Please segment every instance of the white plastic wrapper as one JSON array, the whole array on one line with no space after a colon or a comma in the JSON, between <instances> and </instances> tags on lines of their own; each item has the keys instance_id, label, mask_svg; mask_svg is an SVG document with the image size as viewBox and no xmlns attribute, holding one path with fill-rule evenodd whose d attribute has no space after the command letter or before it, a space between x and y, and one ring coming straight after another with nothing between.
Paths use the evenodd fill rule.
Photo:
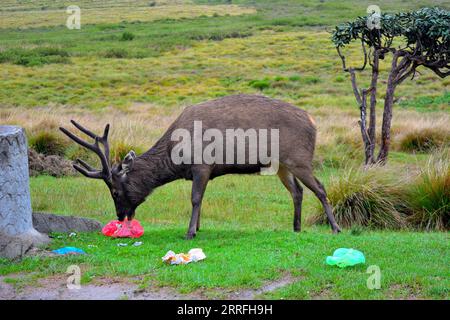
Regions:
<instances>
[{"instance_id":1,"label":"white plastic wrapper","mask_svg":"<svg viewBox=\"0 0 450 320\"><path fill-rule=\"evenodd\" d=\"M191 262L195 262L200 261L206 258L206 256L201 248L195 248L190 250L187 254L183 253L176 254L173 250L169 250L163 258L162 256L162 261L168 264L174 265L183 264L187 264Z\"/></svg>"}]
</instances>

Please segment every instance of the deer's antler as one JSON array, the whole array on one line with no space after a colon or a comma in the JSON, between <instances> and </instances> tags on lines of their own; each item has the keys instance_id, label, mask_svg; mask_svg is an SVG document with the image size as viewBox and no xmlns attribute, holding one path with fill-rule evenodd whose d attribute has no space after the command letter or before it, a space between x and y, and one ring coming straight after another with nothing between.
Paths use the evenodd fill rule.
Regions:
<instances>
[{"instance_id":1,"label":"deer's antler","mask_svg":"<svg viewBox=\"0 0 450 320\"><path fill-rule=\"evenodd\" d=\"M66 129L61 127L60 126L60 130L71 139L80 145L92 151L98 155L100 159L102 166L102 170L95 169L90 165L81 159L77 159L73 166L74 168L82 174L87 177L98 179L103 179L109 185L111 182L111 168L109 160L109 147L108 143L109 123L105 127L104 132L102 137L98 136L89 130L85 128L73 120L70 121L75 127L88 136L94 139L94 143L89 143L83 140ZM100 144L103 144L104 151L100 148Z\"/></svg>"}]
</instances>

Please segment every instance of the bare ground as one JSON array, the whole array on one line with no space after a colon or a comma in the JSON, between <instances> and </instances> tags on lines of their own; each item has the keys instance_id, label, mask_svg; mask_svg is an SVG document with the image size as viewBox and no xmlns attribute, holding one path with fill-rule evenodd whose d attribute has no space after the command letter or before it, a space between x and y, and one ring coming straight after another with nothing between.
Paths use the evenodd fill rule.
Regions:
<instances>
[{"instance_id":1,"label":"bare ground","mask_svg":"<svg viewBox=\"0 0 450 320\"><path fill-rule=\"evenodd\" d=\"M270 292L299 280L289 275L286 275L280 279L265 283L260 289L227 290L215 289L211 291L198 290L188 294L181 294L175 288L151 286L145 289L140 289L133 279L122 279L114 280L107 278L95 279L92 283L85 285L81 285L81 289L68 289L66 281L67 276L55 276L37 280L36 285L23 287L5 282L5 277L0 277L0 300L92 300L96 299L107 300L119 300L123 299L138 300L175 300L182 299L193 300L202 299L221 298L237 300L249 300L257 298L265 293ZM16 275L17 278L24 275ZM11 275L7 278L13 278Z\"/></svg>"}]
</instances>

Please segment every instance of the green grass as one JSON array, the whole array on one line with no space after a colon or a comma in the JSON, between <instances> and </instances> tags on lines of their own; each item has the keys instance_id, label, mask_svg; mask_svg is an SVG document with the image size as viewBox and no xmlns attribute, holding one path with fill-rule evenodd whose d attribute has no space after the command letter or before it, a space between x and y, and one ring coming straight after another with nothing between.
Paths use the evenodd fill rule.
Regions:
<instances>
[{"instance_id":1,"label":"green grass","mask_svg":"<svg viewBox=\"0 0 450 320\"><path fill-rule=\"evenodd\" d=\"M266 281L278 279L284 274L293 274L297 282L262 297L291 299L308 298L365 298L369 299L390 298L448 298L448 234L435 232L430 233L373 231L363 228L357 232L348 229L339 235L332 235L328 227L304 227L301 233L292 232L292 202L289 195L276 177L238 176L232 175L213 180L208 187L203 205L201 230L193 241L185 241L184 237L190 216L190 181L177 181L158 189L137 211L137 217L143 224L146 234L140 239L144 244L138 248L130 246L135 241L130 239L113 240L96 233L81 234L73 238L63 235L53 241L50 248L55 249L64 246L75 246L83 249L89 254L84 256L49 258L27 258L19 263L0 261L0 275L33 272L33 277L22 276L19 286L34 284L37 278L64 273L69 264L78 264L82 267L84 284L98 277L126 277L139 276L139 286L171 286L182 292L200 290L207 296L216 297L225 296L229 290L241 288L257 288ZM95 218L105 223L114 218L114 209L104 182L80 178L54 178L42 176L30 179L34 209ZM365 252L367 264L344 270L325 265L325 257L340 247L353 247ZM201 247L207 255L206 261L185 266L166 266L159 259L168 251L185 252L194 247ZM374 264L382 269L382 286L381 290L368 290L366 268ZM316 201L311 193L306 190L302 217L310 216ZM320 178L327 185L332 168L319 172ZM128 247L117 247L118 242L130 243Z\"/></svg>"},{"instance_id":2,"label":"green grass","mask_svg":"<svg viewBox=\"0 0 450 320\"><path fill-rule=\"evenodd\" d=\"M182 237L185 228L163 225L144 224L145 234L140 240L144 244L139 247L130 246L135 240L113 240L98 234L80 234L72 239L66 235L51 244L52 249L64 246L75 246L85 250L88 255L53 258L27 258L20 265L0 261L0 274L34 271L45 276L64 273L68 265L77 264L84 270L81 283L87 283L97 277L121 277L144 276L140 282L141 288L150 285L175 287L182 292L191 292L199 288L207 295L220 295L221 289L258 288L266 281L278 279L283 273L290 273L299 280L285 288L280 289L265 297L294 299L315 298L377 299L382 298L448 298L448 243L445 233L418 234L414 233L365 232L355 237L348 232L337 236L330 234L328 229L310 229L299 234L290 231L256 230L250 227L231 228L217 227L213 229L205 227L194 241L186 241ZM325 265L325 257L340 247L354 247L366 254L366 264L344 270ZM162 263L161 258L167 251L185 252L194 247L201 247L208 257L205 261L184 266L168 266ZM382 289L369 291L366 286L367 277L366 268L370 265L379 265L382 275ZM117 247L118 242L130 243L128 247ZM397 286L404 288L407 292L395 292ZM97 247L87 247L90 243Z\"/></svg>"}]
</instances>

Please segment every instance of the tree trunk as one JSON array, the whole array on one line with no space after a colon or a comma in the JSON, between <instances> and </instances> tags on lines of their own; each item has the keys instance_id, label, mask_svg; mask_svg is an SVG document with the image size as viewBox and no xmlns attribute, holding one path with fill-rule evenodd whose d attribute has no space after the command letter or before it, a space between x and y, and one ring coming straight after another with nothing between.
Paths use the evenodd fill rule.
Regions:
<instances>
[{"instance_id":1,"label":"tree trunk","mask_svg":"<svg viewBox=\"0 0 450 320\"><path fill-rule=\"evenodd\" d=\"M27 145L26 137L22 128L14 126L0 126L0 256L10 258L15 258L20 257L30 248L34 245L38 245L48 242L48 237L38 232L33 228L31 204L30 196Z\"/></svg>"},{"instance_id":2,"label":"tree trunk","mask_svg":"<svg viewBox=\"0 0 450 320\"><path fill-rule=\"evenodd\" d=\"M391 123L393 112L394 95L396 86L394 80L396 75L393 70L390 75L389 75L386 92L384 104L384 108L382 126L381 139L381 143L380 150L378 155L377 162L381 164L386 164L390 145L390 137Z\"/></svg>"},{"instance_id":3,"label":"tree trunk","mask_svg":"<svg viewBox=\"0 0 450 320\"><path fill-rule=\"evenodd\" d=\"M372 67L372 75L371 84L370 91L371 89L370 104L370 113L368 133L369 138L370 142L369 151L370 158L365 161L369 164L373 164L375 162L374 155L376 143L376 105L377 101L376 98L377 90L377 86L379 71L379 51L375 49L374 53L374 57Z\"/></svg>"}]
</instances>

